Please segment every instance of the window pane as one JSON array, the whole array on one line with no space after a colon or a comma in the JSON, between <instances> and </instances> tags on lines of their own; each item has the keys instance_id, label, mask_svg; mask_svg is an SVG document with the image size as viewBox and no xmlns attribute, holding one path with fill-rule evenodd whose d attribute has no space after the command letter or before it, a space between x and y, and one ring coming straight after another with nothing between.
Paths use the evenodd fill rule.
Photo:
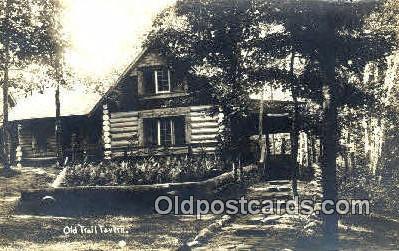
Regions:
<instances>
[{"instance_id":1,"label":"window pane","mask_svg":"<svg viewBox=\"0 0 399 251\"><path fill-rule=\"evenodd\" d=\"M145 146L157 145L166 146L171 146L176 145L180 146L185 144L185 120L184 116L176 116L172 117L160 118L143 119L144 133L144 140Z\"/></svg>"},{"instance_id":2,"label":"window pane","mask_svg":"<svg viewBox=\"0 0 399 251\"><path fill-rule=\"evenodd\" d=\"M270 150L272 155L287 154L291 154L291 149L290 134L288 133L276 133L274 134L269 134Z\"/></svg>"},{"instance_id":3,"label":"window pane","mask_svg":"<svg viewBox=\"0 0 399 251\"><path fill-rule=\"evenodd\" d=\"M166 69L162 70L158 70L156 71L157 81L158 88L157 89L158 92L169 92L170 90L169 81L168 70Z\"/></svg>"},{"instance_id":4,"label":"window pane","mask_svg":"<svg viewBox=\"0 0 399 251\"><path fill-rule=\"evenodd\" d=\"M160 124L159 122L160 130L160 144L168 146L173 145L172 134L172 127L173 123L171 119L167 118L163 119L160 119Z\"/></svg>"}]
</instances>

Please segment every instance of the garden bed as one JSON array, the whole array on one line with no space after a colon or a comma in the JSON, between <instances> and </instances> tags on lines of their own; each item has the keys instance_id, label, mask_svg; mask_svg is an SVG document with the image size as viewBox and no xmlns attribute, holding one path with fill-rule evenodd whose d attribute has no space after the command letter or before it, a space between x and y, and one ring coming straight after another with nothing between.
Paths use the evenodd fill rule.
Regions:
<instances>
[{"instance_id":1,"label":"garden bed","mask_svg":"<svg viewBox=\"0 0 399 251\"><path fill-rule=\"evenodd\" d=\"M19 211L26 212L33 214L77 215L120 214L127 214L150 213L154 213L154 203L157 197L162 195L171 196L179 195L179 198L187 198L191 195L198 199L210 199L216 197L227 188L231 189L230 184L237 184L234 173L230 171L216 177L201 181L193 182L171 183L147 185L113 186L82 186L41 189L28 190L21 192L21 197L19 205ZM243 173L249 177L260 177L257 166L252 165L243 168Z\"/></svg>"},{"instance_id":2,"label":"garden bed","mask_svg":"<svg viewBox=\"0 0 399 251\"><path fill-rule=\"evenodd\" d=\"M95 164L85 164L68 167L65 176L64 185L69 187L80 186L99 186L140 185L184 182L205 180L222 174L224 170L224 165L222 161L214 155L198 155L194 156L180 155L160 157L158 156L140 157L135 157L126 160Z\"/></svg>"}]
</instances>

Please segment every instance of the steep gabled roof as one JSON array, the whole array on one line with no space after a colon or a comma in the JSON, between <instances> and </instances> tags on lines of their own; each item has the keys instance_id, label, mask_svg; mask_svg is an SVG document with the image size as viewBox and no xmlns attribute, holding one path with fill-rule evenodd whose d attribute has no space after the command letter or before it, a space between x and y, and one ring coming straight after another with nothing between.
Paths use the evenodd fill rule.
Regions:
<instances>
[{"instance_id":1,"label":"steep gabled roof","mask_svg":"<svg viewBox=\"0 0 399 251\"><path fill-rule=\"evenodd\" d=\"M136 67L136 66L147 51L147 48L144 48L135 58L125 69L121 75L118 78L110 87L108 90L95 105L91 110L89 113L89 116L93 114L100 106L103 102L115 89L118 85L133 68Z\"/></svg>"}]
</instances>

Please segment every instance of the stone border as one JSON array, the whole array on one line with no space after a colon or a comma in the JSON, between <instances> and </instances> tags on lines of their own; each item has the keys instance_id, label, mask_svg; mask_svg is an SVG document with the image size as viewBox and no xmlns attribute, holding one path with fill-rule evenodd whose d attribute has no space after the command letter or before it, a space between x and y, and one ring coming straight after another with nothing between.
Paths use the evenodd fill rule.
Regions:
<instances>
[{"instance_id":1,"label":"stone border","mask_svg":"<svg viewBox=\"0 0 399 251\"><path fill-rule=\"evenodd\" d=\"M200 199L210 199L217 195L231 184L236 182L234 171L231 171L204 181L195 182L173 183L149 185L115 186L88 186L64 187L26 190L21 192L21 198L17 209L26 213L41 214L54 214L58 215L83 214L89 213L94 215L104 213L143 213L153 211L154 202L157 197L162 195L171 196L178 195L183 198L193 195ZM257 176L259 168L255 165L251 165L243 168L243 174L249 175L255 173Z\"/></svg>"}]
</instances>

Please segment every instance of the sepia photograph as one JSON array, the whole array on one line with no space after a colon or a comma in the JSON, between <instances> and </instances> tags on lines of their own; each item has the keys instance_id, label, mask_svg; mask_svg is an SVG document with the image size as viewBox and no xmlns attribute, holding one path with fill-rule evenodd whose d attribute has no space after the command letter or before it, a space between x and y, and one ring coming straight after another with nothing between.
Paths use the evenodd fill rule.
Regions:
<instances>
[{"instance_id":1,"label":"sepia photograph","mask_svg":"<svg viewBox=\"0 0 399 251\"><path fill-rule=\"evenodd\" d=\"M0 1L0 250L42 250L46 251L87 250L209 250L336 251L399 250L399 0L6 0Z\"/></svg>"}]
</instances>

